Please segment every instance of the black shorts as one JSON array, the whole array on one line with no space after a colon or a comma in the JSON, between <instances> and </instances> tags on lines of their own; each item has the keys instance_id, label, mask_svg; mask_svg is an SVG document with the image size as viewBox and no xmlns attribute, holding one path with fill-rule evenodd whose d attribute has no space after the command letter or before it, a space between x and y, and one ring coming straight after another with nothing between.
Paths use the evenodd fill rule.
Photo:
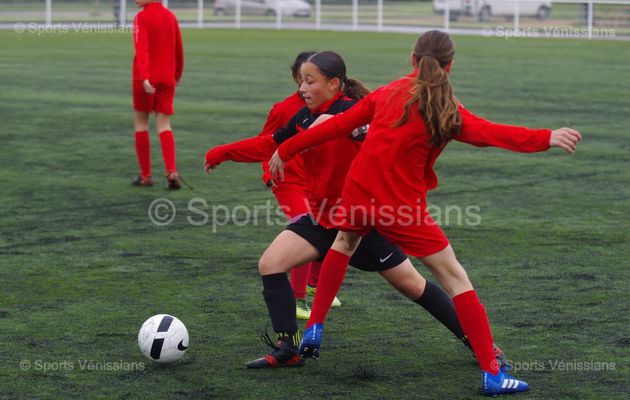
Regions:
<instances>
[{"instance_id":1,"label":"black shorts","mask_svg":"<svg viewBox=\"0 0 630 400\"><path fill-rule=\"evenodd\" d=\"M393 244L373 229L368 235L364 236L358 248L350 260L350 265L361 270L378 272L392 268L400 264L408 258L399 246ZM296 221L288 225L286 229L295 233L304 239L317 249L320 254L319 261L322 261L335 240L338 231L335 229L328 229L320 225L310 215L306 215Z\"/></svg>"}]
</instances>

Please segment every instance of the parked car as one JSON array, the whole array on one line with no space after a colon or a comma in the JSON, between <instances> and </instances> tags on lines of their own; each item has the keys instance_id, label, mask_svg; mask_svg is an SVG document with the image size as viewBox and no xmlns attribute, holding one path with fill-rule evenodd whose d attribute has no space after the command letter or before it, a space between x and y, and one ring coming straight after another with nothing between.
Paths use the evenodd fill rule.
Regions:
<instances>
[{"instance_id":1,"label":"parked car","mask_svg":"<svg viewBox=\"0 0 630 400\"><path fill-rule=\"evenodd\" d=\"M455 21L462 15L471 16L476 16L479 21L488 21L491 16L500 16L510 18L514 18L516 7L516 0L433 0L433 11L439 14L444 14L448 2L450 20ZM541 20L548 18L550 14L552 5L551 1L521 0L518 5L519 17L535 17Z\"/></svg>"},{"instance_id":2,"label":"parked car","mask_svg":"<svg viewBox=\"0 0 630 400\"><path fill-rule=\"evenodd\" d=\"M279 7L282 16L311 17L312 9L310 4L303 0L241 0L241 15L260 15L275 16ZM213 8L215 16L235 15L237 0L215 0Z\"/></svg>"}]
</instances>

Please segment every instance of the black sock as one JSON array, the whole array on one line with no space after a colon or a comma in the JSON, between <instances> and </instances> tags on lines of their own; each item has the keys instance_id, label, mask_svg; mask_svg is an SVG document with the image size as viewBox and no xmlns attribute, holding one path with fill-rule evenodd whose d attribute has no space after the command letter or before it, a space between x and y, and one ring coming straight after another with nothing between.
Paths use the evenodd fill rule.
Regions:
<instances>
[{"instance_id":1,"label":"black sock","mask_svg":"<svg viewBox=\"0 0 630 400\"><path fill-rule=\"evenodd\" d=\"M263 296L265 300L274 330L278 336L278 340L295 342L297 336L296 303L295 297L286 273L278 273L269 275L261 276L263 284Z\"/></svg>"},{"instance_id":2,"label":"black sock","mask_svg":"<svg viewBox=\"0 0 630 400\"><path fill-rule=\"evenodd\" d=\"M459 323L452 300L443 289L429 281L427 281L423 295L414 301L415 302L424 308L435 318L445 326L459 339L463 341L466 346L471 347Z\"/></svg>"}]
</instances>

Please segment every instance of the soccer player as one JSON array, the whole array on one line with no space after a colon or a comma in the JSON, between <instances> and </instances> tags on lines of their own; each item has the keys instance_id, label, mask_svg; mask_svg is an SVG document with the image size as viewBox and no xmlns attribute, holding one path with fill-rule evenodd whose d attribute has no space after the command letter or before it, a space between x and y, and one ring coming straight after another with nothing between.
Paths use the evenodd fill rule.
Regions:
<instances>
[{"instance_id":1,"label":"soccer player","mask_svg":"<svg viewBox=\"0 0 630 400\"><path fill-rule=\"evenodd\" d=\"M133 97L135 136L135 147L140 171L140 175L132 181L132 185L144 187L153 185L151 169L151 149L149 135L149 117L151 112L156 112L156 122L169 189L174 190L180 189L181 185L176 166L175 145L170 119L174 112L173 105L175 89L181 78L183 69L183 49L180 29L175 15L163 6L160 0L136 0L137 6L142 9L134 18L134 41L135 55L133 65Z\"/></svg>"},{"instance_id":2,"label":"soccer player","mask_svg":"<svg viewBox=\"0 0 630 400\"><path fill-rule=\"evenodd\" d=\"M482 371L483 392L488 396L528 390L528 384L503 373L495 359L492 334L485 309L443 232L432 219L426 208L426 193L438 185L433 165L447 143L453 139L477 146L494 146L521 152L539 152L557 146L572 154L582 136L575 129L563 128L557 130L528 128L497 124L476 116L461 105L454 96L448 76L454 59L454 46L448 34L434 30L420 36L412 53L411 60L414 69L412 73L375 91L344 113L290 139L281 145L270 161L272 175L280 172L283 164L299 152L344 140L354 128L370 123L370 131L346 178L336 223L340 231L323 263L319 286L300 351L303 356L317 356L323 332L323 322L332 298L341 285L349 260L374 229L400 247L407 253L420 258L451 296L462 328L471 344ZM408 210L414 218L409 221Z\"/></svg>"},{"instance_id":3,"label":"soccer player","mask_svg":"<svg viewBox=\"0 0 630 400\"><path fill-rule=\"evenodd\" d=\"M310 201L310 214L293 222L272 242L259 261L259 269L264 287L263 294L277 339L276 344L265 334L265 342L274 349L265 356L247 363L250 368L303 366L305 361L296 354L299 339L295 314L292 310L293 296L286 274L294 267L323 257L330 247L337 232L332 227L330 217L340 195L346 173L360 146L353 135L318 147L304 154L304 169ZM360 82L346 78L346 68L342 58L334 52L322 52L312 56L301 66L302 81L300 90L307 106L300 110L285 127L275 132L273 136L257 140L257 154L253 151L248 153L251 160L268 158L278 144L301 131L333 115L346 111L369 92ZM425 280L417 271L399 247L390 243L373 230L367 237L351 261L352 265L362 270L377 271L393 286L409 298L425 308L467 345L467 341L458 322L451 300L441 288ZM214 168L218 162L213 148L206 156L206 170ZM503 356L501 350L497 348L497 359Z\"/></svg>"},{"instance_id":4,"label":"soccer player","mask_svg":"<svg viewBox=\"0 0 630 400\"><path fill-rule=\"evenodd\" d=\"M214 169L221 163L228 161L243 162L254 162L262 160L263 173L262 177L264 184L272 190L281 208L290 221L296 220L308 213L308 205L302 159L298 156L287 165L283 181L277 182L271 176L269 172L268 160L273 152L268 150L266 142L277 130L285 126L296 113L306 105L298 90L282 101L274 105L270 111L263 129L257 137L247 139L215 147L209 150L206 156L207 161ZM296 318L307 320L310 316L310 309L306 300L307 288L314 294L321 265L320 261L313 261L292 269L290 273L290 280L296 301ZM298 54L291 67L292 77L299 89L301 82L300 67L308 58L317 52L311 51L306 51ZM333 307L342 305L336 296L333 301Z\"/></svg>"}]
</instances>

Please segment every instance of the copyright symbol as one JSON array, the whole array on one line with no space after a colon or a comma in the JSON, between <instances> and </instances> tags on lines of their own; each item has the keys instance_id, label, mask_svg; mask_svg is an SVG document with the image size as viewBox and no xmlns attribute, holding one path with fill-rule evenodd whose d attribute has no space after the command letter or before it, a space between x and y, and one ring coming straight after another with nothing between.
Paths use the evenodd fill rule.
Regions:
<instances>
[{"instance_id":1,"label":"copyright symbol","mask_svg":"<svg viewBox=\"0 0 630 400\"><path fill-rule=\"evenodd\" d=\"M26 28L24 23L19 22L14 25L14 31L19 34L20 34L24 32Z\"/></svg>"},{"instance_id":2,"label":"copyright symbol","mask_svg":"<svg viewBox=\"0 0 630 400\"><path fill-rule=\"evenodd\" d=\"M481 35L484 37L489 37L493 35L493 31L492 27L488 26L484 26L481 31Z\"/></svg>"},{"instance_id":3,"label":"copyright symbol","mask_svg":"<svg viewBox=\"0 0 630 400\"><path fill-rule=\"evenodd\" d=\"M166 226L172 223L176 215L176 209L175 205L171 200L164 198L158 198L151 202L148 209L148 216L152 223L158 226Z\"/></svg>"},{"instance_id":4,"label":"copyright symbol","mask_svg":"<svg viewBox=\"0 0 630 400\"><path fill-rule=\"evenodd\" d=\"M25 359L25 360L20 361L19 365L21 370L26 371L30 369L31 367L31 365L30 361Z\"/></svg>"}]
</instances>

